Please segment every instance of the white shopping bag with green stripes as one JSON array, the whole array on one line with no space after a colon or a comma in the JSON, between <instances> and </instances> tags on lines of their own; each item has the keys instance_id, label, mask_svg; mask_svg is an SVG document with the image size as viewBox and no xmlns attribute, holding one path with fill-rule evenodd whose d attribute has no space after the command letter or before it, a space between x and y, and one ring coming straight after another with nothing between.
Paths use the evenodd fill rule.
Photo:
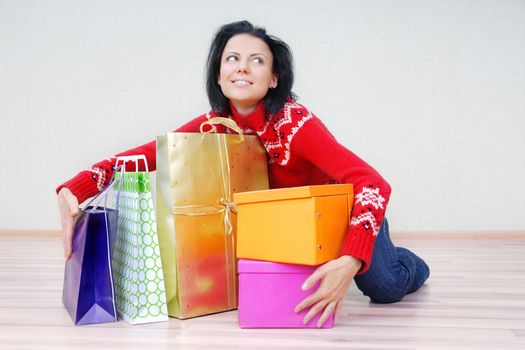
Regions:
<instances>
[{"instance_id":1,"label":"white shopping bag with green stripes","mask_svg":"<svg viewBox=\"0 0 525 350\"><path fill-rule=\"evenodd\" d=\"M141 156L121 157L117 159L116 168L121 161L124 166L117 177L121 181L120 192L116 194L116 201L119 214L117 234L113 251L113 258L112 262L115 286L117 311L119 316L131 324L136 324L168 320L164 279L160 255L156 221L150 185L148 169L145 157ZM125 171L127 162L134 162L136 168L134 172ZM138 171L138 163L141 159L145 164L145 171Z\"/></svg>"}]
</instances>

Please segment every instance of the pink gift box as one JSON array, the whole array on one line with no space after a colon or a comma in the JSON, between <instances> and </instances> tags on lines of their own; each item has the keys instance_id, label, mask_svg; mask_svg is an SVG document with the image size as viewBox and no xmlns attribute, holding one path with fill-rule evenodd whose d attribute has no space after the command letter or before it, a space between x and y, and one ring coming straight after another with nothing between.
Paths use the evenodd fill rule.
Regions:
<instances>
[{"instance_id":1,"label":"pink gift box","mask_svg":"<svg viewBox=\"0 0 525 350\"><path fill-rule=\"evenodd\" d=\"M315 266L288 264L254 260L240 259L238 264L239 282L239 302L238 307L239 327L244 328L317 328L317 322L323 312L318 313L308 324L303 325L303 319L309 308L297 314L294 311L295 306L318 288L318 284L307 291L302 291L300 287L316 268ZM333 328L333 313L325 323L321 328Z\"/></svg>"}]
</instances>

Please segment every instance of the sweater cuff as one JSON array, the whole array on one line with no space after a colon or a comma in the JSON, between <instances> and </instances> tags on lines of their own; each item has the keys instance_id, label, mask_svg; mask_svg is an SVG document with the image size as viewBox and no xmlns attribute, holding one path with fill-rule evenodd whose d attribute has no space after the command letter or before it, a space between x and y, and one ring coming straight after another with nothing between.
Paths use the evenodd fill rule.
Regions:
<instances>
[{"instance_id":1,"label":"sweater cuff","mask_svg":"<svg viewBox=\"0 0 525 350\"><path fill-rule=\"evenodd\" d=\"M81 172L71 179L56 188L56 194L64 187L68 188L77 198L79 204L82 203L89 198L95 195L99 192L97 187L96 182L92 177L89 172Z\"/></svg>"},{"instance_id":2,"label":"sweater cuff","mask_svg":"<svg viewBox=\"0 0 525 350\"><path fill-rule=\"evenodd\" d=\"M341 250L340 255L350 255L356 258L361 260L363 263L360 269L356 274L360 275L366 272L369 268L373 252L376 236L370 232L365 230L350 228L349 230L348 237L345 242Z\"/></svg>"}]
</instances>

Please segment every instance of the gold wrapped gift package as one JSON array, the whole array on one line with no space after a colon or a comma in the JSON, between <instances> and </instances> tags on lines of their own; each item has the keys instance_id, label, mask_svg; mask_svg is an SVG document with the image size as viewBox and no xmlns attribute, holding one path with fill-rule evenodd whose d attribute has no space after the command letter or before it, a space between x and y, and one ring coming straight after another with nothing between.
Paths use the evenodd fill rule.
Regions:
<instances>
[{"instance_id":1,"label":"gold wrapped gift package","mask_svg":"<svg viewBox=\"0 0 525 350\"><path fill-rule=\"evenodd\" d=\"M237 278L235 252L235 233L236 212L232 197L235 192L268 189L266 154L257 136L230 134L194 133L168 133L157 138L157 196L158 230L162 263L164 270L169 315L180 318L186 318L234 309L237 307ZM230 128L235 129L236 125L230 125L231 119L214 118L209 121L210 125L215 123L226 124Z\"/></svg>"},{"instance_id":2,"label":"gold wrapped gift package","mask_svg":"<svg viewBox=\"0 0 525 350\"><path fill-rule=\"evenodd\" d=\"M305 265L319 265L337 257L340 249L347 234L350 214L353 203L353 186L349 184L308 186L257 191L234 194L234 200L237 205L238 216L237 231L237 257L251 259Z\"/></svg>"}]
</instances>

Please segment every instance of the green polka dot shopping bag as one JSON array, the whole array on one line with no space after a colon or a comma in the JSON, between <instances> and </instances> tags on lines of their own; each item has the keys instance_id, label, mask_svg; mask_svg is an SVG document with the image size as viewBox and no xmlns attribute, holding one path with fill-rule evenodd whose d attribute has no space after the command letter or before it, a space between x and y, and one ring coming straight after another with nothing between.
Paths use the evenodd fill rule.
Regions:
<instances>
[{"instance_id":1,"label":"green polka dot shopping bag","mask_svg":"<svg viewBox=\"0 0 525 350\"><path fill-rule=\"evenodd\" d=\"M136 324L168 320L164 279L160 255L156 221L146 159L143 155L138 156L122 157L117 158L116 167L122 162L123 166L117 177L121 181L120 190L116 195L115 199L119 214L117 234L113 251L113 269L117 309L119 316L131 324ZM141 159L145 163L146 171L126 172L126 163L134 162L138 171L138 163Z\"/></svg>"}]
</instances>

